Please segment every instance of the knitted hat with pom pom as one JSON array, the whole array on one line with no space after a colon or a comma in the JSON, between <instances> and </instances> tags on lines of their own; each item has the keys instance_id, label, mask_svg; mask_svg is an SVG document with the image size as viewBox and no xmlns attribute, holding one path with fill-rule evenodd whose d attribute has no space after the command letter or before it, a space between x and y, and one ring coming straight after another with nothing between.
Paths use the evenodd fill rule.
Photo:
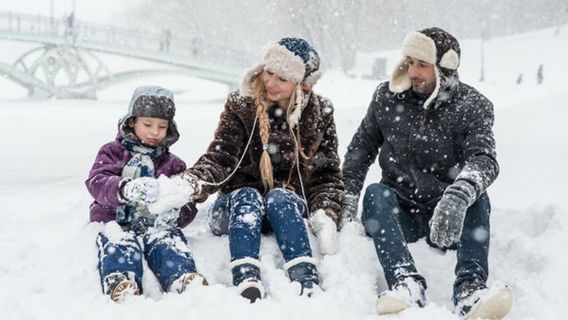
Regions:
<instances>
[{"instance_id":1,"label":"knitted hat with pom pom","mask_svg":"<svg viewBox=\"0 0 568 320\"><path fill-rule=\"evenodd\" d=\"M271 43L264 48L262 58L260 62L246 72L241 85L240 93L244 96L253 97L254 93L253 82L265 69L283 78L296 84L296 106L293 113L289 116L289 123L293 128L298 122L302 111L308 101L309 93L302 92L301 88L301 84L307 85L311 88L318 81L322 74L320 70L320 59L317 52L306 40L299 38L283 38L276 43Z\"/></svg>"}]
</instances>

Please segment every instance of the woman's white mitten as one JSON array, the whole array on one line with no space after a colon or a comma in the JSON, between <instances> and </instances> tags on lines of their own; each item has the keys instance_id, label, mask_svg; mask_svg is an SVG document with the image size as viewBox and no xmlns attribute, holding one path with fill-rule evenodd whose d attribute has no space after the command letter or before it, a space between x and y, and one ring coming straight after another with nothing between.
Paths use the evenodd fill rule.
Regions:
<instances>
[{"instance_id":1,"label":"woman's white mitten","mask_svg":"<svg viewBox=\"0 0 568 320\"><path fill-rule=\"evenodd\" d=\"M337 226L335 222L327 215L323 209L318 209L311 217L309 220L310 225L318 240L320 248L321 253L325 255L333 255L337 253Z\"/></svg>"}]
</instances>

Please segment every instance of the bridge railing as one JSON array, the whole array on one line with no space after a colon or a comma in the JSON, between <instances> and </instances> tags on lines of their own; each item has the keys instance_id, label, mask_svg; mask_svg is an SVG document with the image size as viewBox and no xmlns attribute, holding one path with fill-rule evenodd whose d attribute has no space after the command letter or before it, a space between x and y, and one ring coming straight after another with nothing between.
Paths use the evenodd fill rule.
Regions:
<instances>
[{"instance_id":1,"label":"bridge railing","mask_svg":"<svg viewBox=\"0 0 568 320\"><path fill-rule=\"evenodd\" d=\"M257 55L227 47L218 42L206 41L200 37L180 36L173 35L167 36L163 33L153 32L141 32L135 29L122 28L76 20L72 15L64 18L53 18L45 16L24 14L9 12L0 12L0 30L7 31L11 33L29 35L43 38L44 40L49 38L72 43L92 43L114 47L120 47L125 49L159 53L165 55L178 56L204 60L210 63L236 67L246 67L250 65L257 59Z\"/></svg>"},{"instance_id":2,"label":"bridge railing","mask_svg":"<svg viewBox=\"0 0 568 320\"><path fill-rule=\"evenodd\" d=\"M58 29L61 27L61 19L52 19L41 16L38 16L26 14L18 14L10 12L0 12L0 29L9 31L36 34L46 34L44 33L56 34Z\"/></svg>"}]
</instances>

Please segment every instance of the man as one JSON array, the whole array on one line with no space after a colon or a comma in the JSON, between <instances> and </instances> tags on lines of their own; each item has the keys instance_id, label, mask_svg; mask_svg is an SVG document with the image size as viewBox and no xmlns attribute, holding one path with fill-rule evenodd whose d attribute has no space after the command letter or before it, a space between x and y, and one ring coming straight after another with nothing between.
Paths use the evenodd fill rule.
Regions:
<instances>
[{"instance_id":1,"label":"man","mask_svg":"<svg viewBox=\"0 0 568 320\"><path fill-rule=\"evenodd\" d=\"M440 28L430 28L411 33L403 40L402 51L404 57L395 69L390 81L378 86L366 114L348 147L343 166L346 193L342 211L344 219L351 220L356 217L359 197L369 167L378 155L382 174L381 182L367 186L363 201L362 221L368 235L372 237L389 289L378 296L377 309L378 314L395 313L412 306L423 307L426 302L426 282L417 270L406 244L425 237L429 245L445 250L457 249L456 277L452 300L459 315L466 319L485 318L497 319L502 317L509 311L512 304L512 293L509 287L496 282L491 290L487 288L490 202L485 190L495 179L499 172L492 129L494 119L492 103L475 89L459 81L457 70L460 60L459 42L450 34Z\"/></svg>"}]
</instances>

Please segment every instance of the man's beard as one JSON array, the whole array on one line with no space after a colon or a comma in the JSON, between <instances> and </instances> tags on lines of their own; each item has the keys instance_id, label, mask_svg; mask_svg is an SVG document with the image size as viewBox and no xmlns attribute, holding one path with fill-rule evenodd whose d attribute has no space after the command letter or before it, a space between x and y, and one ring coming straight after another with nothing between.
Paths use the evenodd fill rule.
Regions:
<instances>
[{"instance_id":1,"label":"man's beard","mask_svg":"<svg viewBox=\"0 0 568 320\"><path fill-rule=\"evenodd\" d=\"M413 91L422 94L429 94L433 92L435 87L435 83L427 83L424 79L420 78L413 78L411 79L412 87Z\"/></svg>"}]
</instances>

